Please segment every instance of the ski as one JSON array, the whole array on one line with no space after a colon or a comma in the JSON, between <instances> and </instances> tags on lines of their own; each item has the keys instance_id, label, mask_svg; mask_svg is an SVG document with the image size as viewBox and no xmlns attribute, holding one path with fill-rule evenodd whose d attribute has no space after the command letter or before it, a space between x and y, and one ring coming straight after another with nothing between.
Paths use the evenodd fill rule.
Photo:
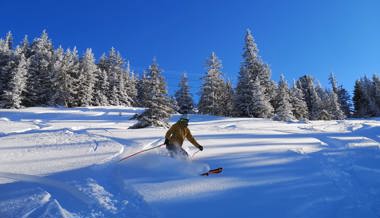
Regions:
<instances>
[{"instance_id":1,"label":"ski","mask_svg":"<svg viewBox=\"0 0 380 218\"><path fill-rule=\"evenodd\" d=\"M223 170L223 168L221 167L213 169L212 169L207 172L200 174L202 176L208 176L212 174L218 174L222 172Z\"/></svg>"}]
</instances>

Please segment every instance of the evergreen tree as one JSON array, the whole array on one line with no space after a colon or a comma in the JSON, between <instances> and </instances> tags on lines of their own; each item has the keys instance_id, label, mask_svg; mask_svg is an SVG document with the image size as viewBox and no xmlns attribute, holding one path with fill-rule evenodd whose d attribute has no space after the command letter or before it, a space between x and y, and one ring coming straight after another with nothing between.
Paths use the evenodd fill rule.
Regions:
<instances>
[{"instance_id":1,"label":"evergreen tree","mask_svg":"<svg viewBox=\"0 0 380 218\"><path fill-rule=\"evenodd\" d=\"M328 92L329 98L329 105L328 103L329 108L329 112L332 116L333 120L334 119L340 120L345 119L344 111L343 113L342 109L338 95L339 91L339 87L337 85L336 79L334 75L331 73L329 77L329 80L331 85L332 91L330 92Z\"/></svg>"},{"instance_id":2,"label":"evergreen tree","mask_svg":"<svg viewBox=\"0 0 380 218\"><path fill-rule=\"evenodd\" d=\"M130 106L132 101L132 99L128 96L126 87L129 77L126 73L127 72L122 72L119 76L118 86L117 88L119 101L119 105L128 106Z\"/></svg>"},{"instance_id":3,"label":"evergreen tree","mask_svg":"<svg viewBox=\"0 0 380 218\"><path fill-rule=\"evenodd\" d=\"M330 120L334 117L330 113L329 103L330 99L328 93L323 89L321 85L318 80L316 87L315 85L314 88L311 93L312 105L313 110L311 112L311 119L314 120Z\"/></svg>"},{"instance_id":4,"label":"evergreen tree","mask_svg":"<svg viewBox=\"0 0 380 218\"><path fill-rule=\"evenodd\" d=\"M175 94L175 98L178 106L178 112L182 114L186 114L193 113L194 106L193 101L193 99L190 93L190 89L188 83L188 78L186 73L183 73L179 85L180 88L179 89Z\"/></svg>"},{"instance_id":5,"label":"evergreen tree","mask_svg":"<svg viewBox=\"0 0 380 218\"><path fill-rule=\"evenodd\" d=\"M141 78L138 80L137 85L137 92L138 106L143 107L148 107L149 95L150 89L149 85L150 85L149 79L146 71L144 71Z\"/></svg>"},{"instance_id":6,"label":"evergreen tree","mask_svg":"<svg viewBox=\"0 0 380 218\"><path fill-rule=\"evenodd\" d=\"M328 78L333 92L337 94L338 92L338 88L336 79L334 74L332 73L330 73L329 78Z\"/></svg>"},{"instance_id":7,"label":"evergreen tree","mask_svg":"<svg viewBox=\"0 0 380 218\"><path fill-rule=\"evenodd\" d=\"M319 81L318 81L316 87L315 85L315 89L320 100L320 102L318 106L319 107L319 111L320 117L315 119L327 120L336 119L334 114L335 114L339 117L342 117L338 114L342 114L343 117L342 111L340 111L340 107L339 102L338 104L336 96L334 96L327 90L323 88ZM339 109L339 112L334 111L335 109Z\"/></svg>"},{"instance_id":8,"label":"evergreen tree","mask_svg":"<svg viewBox=\"0 0 380 218\"><path fill-rule=\"evenodd\" d=\"M252 35L248 29L245 38L245 42L243 56L243 61L240 69L234 104L235 110L235 114L238 116L251 116L252 114L251 99L250 95L256 93L252 93L253 85L257 77L260 82L263 92L265 101L270 102L274 95L274 83L270 79L270 71L269 66L263 63L258 54L259 51Z\"/></svg>"},{"instance_id":9,"label":"evergreen tree","mask_svg":"<svg viewBox=\"0 0 380 218\"><path fill-rule=\"evenodd\" d=\"M124 61L119 52L118 52L112 47L109 52L108 56L105 60L101 56L100 65L101 65L100 69L103 69L107 73L109 86L108 92L106 94L110 105L119 105L123 102L129 105L130 101L129 97L125 96L126 94L125 90L120 90L120 87L125 88L124 84L121 85L120 83L124 83L124 79L122 75L124 71Z\"/></svg>"},{"instance_id":10,"label":"evergreen tree","mask_svg":"<svg viewBox=\"0 0 380 218\"><path fill-rule=\"evenodd\" d=\"M229 80L224 84L225 88L223 89L222 98L220 99L223 99L221 103L221 108L223 108L223 115L226 116L231 116L233 115L234 103L234 93L232 85L230 80Z\"/></svg>"},{"instance_id":11,"label":"evergreen tree","mask_svg":"<svg viewBox=\"0 0 380 218\"><path fill-rule=\"evenodd\" d=\"M67 64L64 63L64 55L65 57L64 51L62 47L60 47L54 52L53 65L52 90L53 93L50 99L49 104L50 105L59 105L67 107L68 106L68 102L70 97L69 88L71 81L67 72L66 67Z\"/></svg>"},{"instance_id":12,"label":"evergreen tree","mask_svg":"<svg viewBox=\"0 0 380 218\"><path fill-rule=\"evenodd\" d=\"M179 107L176 99L175 96L169 96L170 105L173 113L177 111L177 112L179 111Z\"/></svg>"},{"instance_id":13,"label":"evergreen tree","mask_svg":"<svg viewBox=\"0 0 380 218\"><path fill-rule=\"evenodd\" d=\"M127 61L127 65L125 70L123 74L122 73L124 83L122 88L122 85L120 89L120 90L124 89L124 92L120 99L122 99L124 104L128 106L132 106L136 105L137 97L137 86L136 88L137 82L134 74L131 70L129 61Z\"/></svg>"},{"instance_id":14,"label":"evergreen tree","mask_svg":"<svg viewBox=\"0 0 380 218\"><path fill-rule=\"evenodd\" d=\"M138 87L137 89L138 83L138 79L133 71L132 73L131 71L129 81L126 82L128 82L126 86L127 90L127 94L129 95L132 100L131 106L137 106L139 105L138 100ZM130 67L126 68L129 69L129 68Z\"/></svg>"},{"instance_id":15,"label":"evergreen tree","mask_svg":"<svg viewBox=\"0 0 380 218\"><path fill-rule=\"evenodd\" d=\"M341 110L343 111L345 116L347 117L351 117L351 108L352 106L351 97L348 91L341 85L338 88L338 96L339 102L341 106Z\"/></svg>"},{"instance_id":16,"label":"evergreen tree","mask_svg":"<svg viewBox=\"0 0 380 218\"><path fill-rule=\"evenodd\" d=\"M64 57L64 71L66 72L68 80L68 89L67 89L69 96L69 98L67 102L67 106L70 107L80 106L79 99L80 82L79 73L79 58L77 50L75 46L72 51L68 48L67 50Z\"/></svg>"},{"instance_id":17,"label":"evergreen tree","mask_svg":"<svg viewBox=\"0 0 380 218\"><path fill-rule=\"evenodd\" d=\"M303 94L308 110L309 114L309 120L329 119L329 117L327 111L323 108L321 99L319 96L315 86L314 87L314 82L312 77L308 75L307 75L300 77L297 83L298 88L302 90ZM321 90L319 90L321 94L322 94Z\"/></svg>"},{"instance_id":18,"label":"evergreen tree","mask_svg":"<svg viewBox=\"0 0 380 218\"><path fill-rule=\"evenodd\" d=\"M279 83L277 92L276 101L277 107L275 111L276 115L275 118L278 120L285 121L289 121L294 119L291 102L288 85L285 79L284 75L281 75Z\"/></svg>"},{"instance_id":19,"label":"evergreen tree","mask_svg":"<svg viewBox=\"0 0 380 218\"><path fill-rule=\"evenodd\" d=\"M79 82L78 97L79 105L82 106L88 106L92 105L92 102L94 93L94 89L96 81L96 76L98 72L99 71L95 62L94 54L93 54L91 49L87 49L84 55L81 59L79 65Z\"/></svg>"},{"instance_id":20,"label":"evergreen tree","mask_svg":"<svg viewBox=\"0 0 380 218\"><path fill-rule=\"evenodd\" d=\"M300 90L294 81L294 84L290 92L291 94L291 100L293 111L292 111L295 118L299 120L303 120L308 119L309 115L308 114L308 108L306 102L305 102L303 93L301 89Z\"/></svg>"},{"instance_id":21,"label":"evergreen tree","mask_svg":"<svg viewBox=\"0 0 380 218\"><path fill-rule=\"evenodd\" d=\"M112 105L116 106L120 105L119 96L119 90L117 86L111 86L110 84L109 89L112 89L107 92L108 96L108 100L110 105Z\"/></svg>"},{"instance_id":22,"label":"evergreen tree","mask_svg":"<svg viewBox=\"0 0 380 218\"><path fill-rule=\"evenodd\" d=\"M223 115L223 110L221 102L223 101L223 96L224 82L222 78L222 74L221 70L222 66L220 61L217 57L213 51L206 63L207 69L205 76L203 76L203 83L201 87L200 98L199 102L198 107L199 112L203 114L218 115Z\"/></svg>"},{"instance_id":23,"label":"evergreen tree","mask_svg":"<svg viewBox=\"0 0 380 218\"><path fill-rule=\"evenodd\" d=\"M92 101L94 106L105 106L109 104L108 101L108 99L106 95L106 91L108 92L109 85L108 81L107 74L105 71L100 69L99 71L96 71L96 77L94 87L95 88Z\"/></svg>"},{"instance_id":24,"label":"evergreen tree","mask_svg":"<svg viewBox=\"0 0 380 218\"><path fill-rule=\"evenodd\" d=\"M375 74L372 78L373 84L374 99L376 107L376 116L380 116L380 80L379 76Z\"/></svg>"},{"instance_id":25,"label":"evergreen tree","mask_svg":"<svg viewBox=\"0 0 380 218\"><path fill-rule=\"evenodd\" d=\"M12 39L11 38L8 32L7 38L6 40L0 39L0 106L2 106L8 101L2 98L5 91L9 90L8 84L9 86L11 78L11 73L13 70L17 65L17 60L16 56L13 51L9 45L12 43L8 41Z\"/></svg>"},{"instance_id":26,"label":"evergreen tree","mask_svg":"<svg viewBox=\"0 0 380 218\"><path fill-rule=\"evenodd\" d=\"M366 76L365 75L363 79L362 77L362 89L364 96L364 97L368 103L367 107L366 111L367 109L366 115L370 117L376 116L378 109L376 104L375 93L375 89L373 81Z\"/></svg>"},{"instance_id":27,"label":"evergreen tree","mask_svg":"<svg viewBox=\"0 0 380 218\"><path fill-rule=\"evenodd\" d=\"M51 42L46 31L43 31L42 35L38 38L34 40L31 46L30 55L30 64L28 72L27 87L27 95L25 99L25 104L28 106L47 105L51 98L52 83L53 61L53 47Z\"/></svg>"},{"instance_id":28,"label":"evergreen tree","mask_svg":"<svg viewBox=\"0 0 380 218\"><path fill-rule=\"evenodd\" d=\"M331 83L332 90L337 96L338 102L340 106L340 109L346 117L350 116L350 97L348 93L343 87L342 85L340 86L337 85L337 82L334 74L332 72L329 77L330 85ZM332 97L334 98L333 95Z\"/></svg>"},{"instance_id":29,"label":"evergreen tree","mask_svg":"<svg viewBox=\"0 0 380 218\"><path fill-rule=\"evenodd\" d=\"M107 66L107 57L105 53L103 53L100 58L98 64L97 64L99 69L102 71L107 71L108 67Z\"/></svg>"},{"instance_id":30,"label":"evergreen tree","mask_svg":"<svg viewBox=\"0 0 380 218\"><path fill-rule=\"evenodd\" d=\"M20 51L21 49L20 53L24 55L26 59L30 59L29 58L31 55L31 50L29 42L28 37L29 36L25 35L23 40L19 46Z\"/></svg>"},{"instance_id":31,"label":"evergreen tree","mask_svg":"<svg viewBox=\"0 0 380 218\"><path fill-rule=\"evenodd\" d=\"M375 93L376 91L373 83L370 79L365 76L364 77L360 79L355 82L354 93L353 102L354 100L355 111L354 115L358 117L369 117L376 116L378 108L377 109L376 102Z\"/></svg>"},{"instance_id":32,"label":"evergreen tree","mask_svg":"<svg viewBox=\"0 0 380 218\"><path fill-rule=\"evenodd\" d=\"M13 36L11 32L9 31L6 36L5 41L5 46L9 49L7 50L12 50L13 48Z\"/></svg>"},{"instance_id":33,"label":"evergreen tree","mask_svg":"<svg viewBox=\"0 0 380 218\"><path fill-rule=\"evenodd\" d=\"M168 126L167 120L170 116L170 113L174 112L172 109L172 105L170 105L170 99L167 94L166 84L161 72L163 71L159 67L155 59L153 59L153 62L150 66L147 72L147 81L149 89L147 94L146 105L148 108L140 115L138 117L139 122L130 128L143 128L149 126Z\"/></svg>"},{"instance_id":34,"label":"evergreen tree","mask_svg":"<svg viewBox=\"0 0 380 218\"><path fill-rule=\"evenodd\" d=\"M354 106L354 115L358 117L362 117L366 115L366 106L368 103L364 97L364 92L363 94L361 80L360 81L359 79L355 81L354 92L353 100Z\"/></svg>"},{"instance_id":35,"label":"evergreen tree","mask_svg":"<svg viewBox=\"0 0 380 218\"><path fill-rule=\"evenodd\" d=\"M252 108L250 108L248 116L252 117L265 118L269 118L273 116L273 108L272 106L266 98L266 96L264 93L265 91L262 85L261 85L259 77L257 76L253 82L252 80L253 85L249 84L252 88L252 104L249 106Z\"/></svg>"},{"instance_id":36,"label":"evergreen tree","mask_svg":"<svg viewBox=\"0 0 380 218\"><path fill-rule=\"evenodd\" d=\"M10 71L11 78L7 87L7 90L4 91L2 98L3 102L2 103L3 107L10 108L21 108L23 99L25 94L26 80L27 73L28 67L28 62L23 54L20 54L20 50L17 51L18 55L18 63L16 67L12 69L11 73Z\"/></svg>"},{"instance_id":37,"label":"evergreen tree","mask_svg":"<svg viewBox=\"0 0 380 218\"><path fill-rule=\"evenodd\" d=\"M345 116L341 108L337 94L333 91L329 91L331 92L328 92L329 98L328 104L329 110L329 114L331 114L331 118L337 120L341 120L345 119Z\"/></svg>"}]
</instances>

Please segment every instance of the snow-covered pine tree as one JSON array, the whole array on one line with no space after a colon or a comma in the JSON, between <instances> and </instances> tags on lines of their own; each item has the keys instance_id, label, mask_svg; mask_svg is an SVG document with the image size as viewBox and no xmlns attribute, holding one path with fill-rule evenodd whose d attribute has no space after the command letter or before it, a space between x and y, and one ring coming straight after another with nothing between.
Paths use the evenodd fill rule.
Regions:
<instances>
[{"instance_id":1,"label":"snow-covered pine tree","mask_svg":"<svg viewBox=\"0 0 380 218\"><path fill-rule=\"evenodd\" d=\"M277 94L276 92L277 86L276 88L276 83L272 80L271 79L271 70L268 64L263 64L263 70L262 68L260 75L259 73L259 77L261 77L261 84L264 88L265 92L264 92L268 101L269 100L271 104L274 109L275 104L275 100L274 100Z\"/></svg>"},{"instance_id":2,"label":"snow-covered pine tree","mask_svg":"<svg viewBox=\"0 0 380 218\"><path fill-rule=\"evenodd\" d=\"M282 74L278 85L276 99L276 104L277 108L275 110L275 118L276 120L285 121L290 121L294 119L291 102L288 85L283 74Z\"/></svg>"},{"instance_id":3,"label":"snow-covered pine tree","mask_svg":"<svg viewBox=\"0 0 380 218\"><path fill-rule=\"evenodd\" d=\"M120 74L119 75L118 85L117 89L118 93L119 105L128 106L130 106L132 101L128 95L127 96L126 84L126 80L128 80L128 77L125 71L124 71Z\"/></svg>"},{"instance_id":4,"label":"snow-covered pine tree","mask_svg":"<svg viewBox=\"0 0 380 218\"><path fill-rule=\"evenodd\" d=\"M249 81L253 83L248 85L252 87L252 91L251 95L252 97L252 101L250 107L248 116L251 117L265 118L269 118L273 116L274 109L270 103L267 99L266 95L264 94L265 90L261 84L260 80L258 76L252 81Z\"/></svg>"},{"instance_id":5,"label":"snow-covered pine tree","mask_svg":"<svg viewBox=\"0 0 380 218\"><path fill-rule=\"evenodd\" d=\"M223 116L231 116L233 115L234 103L234 92L231 81L229 80L227 80L224 85L226 87L223 89L221 106L223 109Z\"/></svg>"},{"instance_id":6,"label":"snow-covered pine tree","mask_svg":"<svg viewBox=\"0 0 380 218\"><path fill-rule=\"evenodd\" d=\"M108 76L109 88L107 94L106 94L111 105L120 105L121 102L128 102L129 105L128 99L121 99L125 97L125 90L120 91L120 82L124 82L120 80L121 76L119 76L123 73L124 61L119 52L118 52L112 47L105 62L104 70L107 72Z\"/></svg>"},{"instance_id":7,"label":"snow-covered pine tree","mask_svg":"<svg viewBox=\"0 0 380 218\"><path fill-rule=\"evenodd\" d=\"M330 119L328 114L326 110L324 110L322 103L322 101L318 94L316 87L314 85L314 80L311 76L307 75L303 75L305 76L300 77L298 81L297 82L297 86L302 90L306 104L307 104L309 115L309 119L312 120L326 119Z\"/></svg>"},{"instance_id":8,"label":"snow-covered pine tree","mask_svg":"<svg viewBox=\"0 0 380 218\"><path fill-rule=\"evenodd\" d=\"M139 105L138 100L138 88L137 90L138 79L134 72L132 71L128 71L130 72L129 76L130 74L129 80L126 80L126 87L128 96L132 99L131 106L137 106ZM129 68L130 67L126 68L129 69Z\"/></svg>"},{"instance_id":9,"label":"snow-covered pine tree","mask_svg":"<svg viewBox=\"0 0 380 218\"><path fill-rule=\"evenodd\" d=\"M199 112L203 114L218 115L223 115L223 110L221 102L223 101L223 94L225 86L224 83L221 70L222 66L220 61L213 51L206 63L206 73L203 77L203 82L201 87L200 96L198 107Z\"/></svg>"},{"instance_id":10,"label":"snow-covered pine tree","mask_svg":"<svg viewBox=\"0 0 380 218\"><path fill-rule=\"evenodd\" d=\"M292 106L293 110L292 110L294 117L298 120L303 120L308 119L309 115L308 114L308 108L306 102L305 102L303 93L301 89L299 89L295 81L294 82L293 86L290 91L291 101Z\"/></svg>"},{"instance_id":11,"label":"snow-covered pine tree","mask_svg":"<svg viewBox=\"0 0 380 218\"><path fill-rule=\"evenodd\" d=\"M5 91L9 90L8 86L10 82L11 78L11 73L13 69L17 66L17 59L13 51L10 46L13 43L11 42L12 38L10 33L8 33L6 39L7 40L0 39L0 107L2 107L3 101L2 97Z\"/></svg>"},{"instance_id":12,"label":"snow-covered pine tree","mask_svg":"<svg viewBox=\"0 0 380 218\"><path fill-rule=\"evenodd\" d=\"M95 81L93 94L92 105L97 106L105 106L109 104L108 101L108 99L106 95L106 91L108 91L109 85L108 81L107 74L104 70L98 69L100 70L96 71L96 77Z\"/></svg>"},{"instance_id":13,"label":"snow-covered pine tree","mask_svg":"<svg viewBox=\"0 0 380 218\"><path fill-rule=\"evenodd\" d=\"M79 65L79 83L78 96L79 106L88 106L92 105L92 101L94 96L94 89L96 81L96 74L97 76L99 70L95 62L94 54L92 53L92 49L87 49L84 55L81 59Z\"/></svg>"},{"instance_id":14,"label":"snow-covered pine tree","mask_svg":"<svg viewBox=\"0 0 380 218\"><path fill-rule=\"evenodd\" d=\"M13 33L12 35L11 31L9 31L6 36L6 37L5 41L7 45L9 48L10 49L12 50L13 48Z\"/></svg>"},{"instance_id":15,"label":"snow-covered pine tree","mask_svg":"<svg viewBox=\"0 0 380 218\"><path fill-rule=\"evenodd\" d=\"M266 101L271 101L274 96L274 92L275 88L273 81L270 80L270 70L268 65L264 64L258 54L259 51L250 30L247 31L245 38L245 43L243 51L243 61L241 65L238 79L238 83L236 88L234 104L234 113L238 116L250 116L253 114L250 107L251 103L251 99L250 94L252 94L252 86L256 80L256 77L258 77L264 93Z\"/></svg>"},{"instance_id":16,"label":"snow-covered pine tree","mask_svg":"<svg viewBox=\"0 0 380 218\"><path fill-rule=\"evenodd\" d=\"M51 93L52 88L53 56L53 46L51 40L50 40L46 31L43 31L40 37L35 39L31 45L30 56L30 63L28 72L27 87L27 94L25 100L26 106L30 106L45 105L50 101L52 92Z\"/></svg>"},{"instance_id":17,"label":"snow-covered pine tree","mask_svg":"<svg viewBox=\"0 0 380 218\"><path fill-rule=\"evenodd\" d=\"M26 59L30 59L29 58L31 54L31 51L29 42L28 37L26 34L23 39L23 40L19 46L19 49L21 49L21 53L25 56Z\"/></svg>"},{"instance_id":18,"label":"snow-covered pine tree","mask_svg":"<svg viewBox=\"0 0 380 218\"><path fill-rule=\"evenodd\" d=\"M130 106L134 106L136 105L137 97L137 90L136 86L137 82L134 74L131 70L130 67L130 63L128 60L127 63L125 70L125 73L123 74L124 78L124 82L125 96L122 97L122 99L126 99L125 100L124 104Z\"/></svg>"},{"instance_id":19,"label":"snow-covered pine tree","mask_svg":"<svg viewBox=\"0 0 380 218\"><path fill-rule=\"evenodd\" d=\"M314 102L316 102L315 105L317 105L316 110L318 107L318 109L317 113L320 114L313 119L320 120L329 120L334 119L334 115L332 113L332 108L337 108L335 107L336 106L332 107L332 103L331 96L328 90L324 89L320 83L321 82L317 81L317 84L314 88L316 92L319 99ZM314 98L312 99L316 99L318 98Z\"/></svg>"},{"instance_id":20,"label":"snow-covered pine tree","mask_svg":"<svg viewBox=\"0 0 380 218\"><path fill-rule=\"evenodd\" d=\"M344 89L342 85L338 86L337 83L335 76L332 72L329 76L329 81L332 87L332 91L336 94L338 99L338 103L340 104L340 109L346 117L349 117L350 115L351 110L350 107L351 107L350 102L350 96L348 92Z\"/></svg>"},{"instance_id":21,"label":"snow-covered pine tree","mask_svg":"<svg viewBox=\"0 0 380 218\"><path fill-rule=\"evenodd\" d=\"M345 119L345 116L341 106L340 103L338 96L339 91L336 80L335 76L331 73L329 77L329 79L331 86L332 90L328 92L327 93L329 98L328 105L329 109L329 113L332 115L332 119L340 120Z\"/></svg>"},{"instance_id":22,"label":"snow-covered pine tree","mask_svg":"<svg viewBox=\"0 0 380 218\"><path fill-rule=\"evenodd\" d=\"M193 113L194 105L193 100L188 83L188 78L186 73L183 73L179 84L179 88L175 94L175 98L178 106L178 112L182 114L188 114Z\"/></svg>"},{"instance_id":23,"label":"snow-covered pine tree","mask_svg":"<svg viewBox=\"0 0 380 218\"><path fill-rule=\"evenodd\" d=\"M340 110L340 106L338 102L336 100L338 99L332 100L332 96L329 91L323 88L319 81L317 81L317 86L316 84L315 89L320 100L319 107L320 112L319 110L320 117L317 119L324 120L328 120L335 119L334 114L334 113L337 114L343 113L341 111L339 112L332 111L336 109L336 108ZM336 107L336 104L338 104L338 107Z\"/></svg>"},{"instance_id":24,"label":"snow-covered pine tree","mask_svg":"<svg viewBox=\"0 0 380 218\"><path fill-rule=\"evenodd\" d=\"M22 106L22 102L25 95L26 81L27 72L29 63L28 62L23 54L22 54L20 49L17 49L16 51L17 63L18 61L17 66L12 69L10 73L10 77L11 77L8 85L7 86L7 90L4 91L2 97L2 101L3 107L8 108L21 108Z\"/></svg>"},{"instance_id":25,"label":"snow-covered pine tree","mask_svg":"<svg viewBox=\"0 0 380 218\"><path fill-rule=\"evenodd\" d=\"M354 115L357 117L362 117L366 116L366 108L368 104L367 99L364 98L364 94L362 90L362 86L360 78L359 80L358 78L355 82L353 99L354 109Z\"/></svg>"},{"instance_id":26,"label":"snow-covered pine tree","mask_svg":"<svg viewBox=\"0 0 380 218\"><path fill-rule=\"evenodd\" d=\"M63 48L61 46L54 52L53 63L53 69L52 86L52 90L51 90L53 93L50 99L49 104L50 105L58 105L67 107L68 106L69 96L69 91L68 91L71 81L65 69L66 64L64 64L64 56L65 56Z\"/></svg>"},{"instance_id":27,"label":"snow-covered pine tree","mask_svg":"<svg viewBox=\"0 0 380 218\"><path fill-rule=\"evenodd\" d=\"M149 89L147 94L146 105L147 109L141 114L137 118L138 122L130 128L142 128L150 126L168 126L167 120L174 111L171 109L173 108L170 104L170 99L167 94L167 90L165 81L162 75L162 71L159 67L155 58L147 71L146 77Z\"/></svg>"},{"instance_id":28,"label":"snow-covered pine tree","mask_svg":"<svg viewBox=\"0 0 380 218\"><path fill-rule=\"evenodd\" d=\"M119 96L119 87L117 86L110 85L109 88L110 90L107 92L108 96L108 100L110 105L116 106L120 105ZM109 81L110 83L110 80Z\"/></svg>"},{"instance_id":29,"label":"snow-covered pine tree","mask_svg":"<svg viewBox=\"0 0 380 218\"><path fill-rule=\"evenodd\" d=\"M68 107L75 107L80 105L79 100L78 93L80 89L79 72L79 58L77 50L75 46L72 51L68 48L67 50L64 57L64 71L65 71L67 75L69 80L68 84L68 88L69 98L67 104Z\"/></svg>"},{"instance_id":30,"label":"snow-covered pine tree","mask_svg":"<svg viewBox=\"0 0 380 218\"><path fill-rule=\"evenodd\" d=\"M343 111L346 117L351 117L352 115L352 101L350 93L341 85L338 88L338 96L342 111Z\"/></svg>"},{"instance_id":31,"label":"snow-covered pine tree","mask_svg":"<svg viewBox=\"0 0 380 218\"><path fill-rule=\"evenodd\" d=\"M364 76L365 77L361 78L355 82L354 93L353 102L354 100L355 111L354 115L358 117L371 117L376 115L377 109L375 97L375 90L373 82L368 77Z\"/></svg>"},{"instance_id":32,"label":"snow-covered pine tree","mask_svg":"<svg viewBox=\"0 0 380 218\"><path fill-rule=\"evenodd\" d=\"M328 104L329 111L328 111L331 116L331 119L340 120L342 120L346 118L341 108L338 97L336 93L332 91L328 91L330 92L327 92L329 96L329 100L327 106Z\"/></svg>"},{"instance_id":33,"label":"snow-covered pine tree","mask_svg":"<svg viewBox=\"0 0 380 218\"><path fill-rule=\"evenodd\" d=\"M374 84L372 80L366 76L365 75L363 79L362 77L362 87L364 95L368 102L367 109L367 115L371 117L376 116L377 112L377 108L375 96L375 89Z\"/></svg>"},{"instance_id":34,"label":"snow-covered pine tree","mask_svg":"<svg viewBox=\"0 0 380 218\"><path fill-rule=\"evenodd\" d=\"M375 102L377 110L376 111L376 116L380 116L380 79L378 75L374 74L372 78L373 83L374 97Z\"/></svg>"},{"instance_id":35,"label":"snow-covered pine tree","mask_svg":"<svg viewBox=\"0 0 380 218\"><path fill-rule=\"evenodd\" d=\"M97 65L100 70L102 71L106 71L108 67L107 66L107 57L105 53L103 53L99 59L99 61Z\"/></svg>"},{"instance_id":36,"label":"snow-covered pine tree","mask_svg":"<svg viewBox=\"0 0 380 218\"><path fill-rule=\"evenodd\" d=\"M328 79L329 81L333 92L337 94L338 92L338 88L336 78L334 74L332 73L331 72Z\"/></svg>"},{"instance_id":37,"label":"snow-covered pine tree","mask_svg":"<svg viewBox=\"0 0 380 218\"><path fill-rule=\"evenodd\" d=\"M143 71L141 78L137 81L137 97L138 101L137 102L139 107L147 107L148 105L147 101L149 101L149 92L150 88L149 86L150 84L148 76L146 71Z\"/></svg>"},{"instance_id":38,"label":"snow-covered pine tree","mask_svg":"<svg viewBox=\"0 0 380 218\"><path fill-rule=\"evenodd\" d=\"M179 111L179 107L176 99L175 96L169 96L170 105L173 112L174 114L174 112L178 112Z\"/></svg>"}]
</instances>

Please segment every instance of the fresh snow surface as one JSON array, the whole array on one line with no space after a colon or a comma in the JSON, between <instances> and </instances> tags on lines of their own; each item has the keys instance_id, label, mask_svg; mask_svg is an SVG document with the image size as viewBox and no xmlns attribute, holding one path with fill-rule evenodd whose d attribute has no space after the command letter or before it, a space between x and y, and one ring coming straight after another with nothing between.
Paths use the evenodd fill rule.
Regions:
<instances>
[{"instance_id":1,"label":"fresh snow surface","mask_svg":"<svg viewBox=\"0 0 380 218\"><path fill-rule=\"evenodd\" d=\"M194 115L190 116L190 129L195 137L204 147L204 151L198 152L188 141L184 145L192 160L170 158L163 147L146 152L121 162L117 160L144 149L162 144L165 128L127 129L137 121L128 119L136 113L143 112L141 108L111 107L88 107L84 108L30 108L19 110L0 110L0 218L25 218L40 217L69 218L73 217L110 218L135 217L139 218L160 217L166 218L223 217L272 217L277 218L318 217L370 218L380 217L380 119L356 119L341 121L281 122L264 119L234 118ZM198 174L221 166L225 170L220 174L203 177ZM170 122L175 122L181 115L174 115Z\"/></svg>"}]
</instances>

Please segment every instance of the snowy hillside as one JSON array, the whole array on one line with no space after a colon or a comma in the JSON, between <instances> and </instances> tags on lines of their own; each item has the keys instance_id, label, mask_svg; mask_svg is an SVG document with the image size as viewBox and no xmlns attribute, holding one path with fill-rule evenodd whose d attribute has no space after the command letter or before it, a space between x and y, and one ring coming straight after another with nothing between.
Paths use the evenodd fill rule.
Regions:
<instances>
[{"instance_id":1,"label":"snowy hillside","mask_svg":"<svg viewBox=\"0 0 380 218\"><path fill-rule=\"evenodd\" d=\"M204 146L204 151L196 153L197 149L187 142L183 145L193 158L189 161L168 158L165 148L156 149L121 162L119 159L140 150L161 144L166 128L127 129L136 122L128 119L142 110L137 108L109 107L97 108L31 108L20 110L0 110L0 218L29 217L168 217L176 218L187 217L290 217L350 217L365 218L380 217L380 120L315 121L308 123L289 123L272 121L264 119L228 118L196 115L190 116L190 129L200 144ZM217 167L224 167L222 174L203 177L198 174ZM171 121L175 122L179 117L175 115Z\"/></svg>"}]
</instances>

